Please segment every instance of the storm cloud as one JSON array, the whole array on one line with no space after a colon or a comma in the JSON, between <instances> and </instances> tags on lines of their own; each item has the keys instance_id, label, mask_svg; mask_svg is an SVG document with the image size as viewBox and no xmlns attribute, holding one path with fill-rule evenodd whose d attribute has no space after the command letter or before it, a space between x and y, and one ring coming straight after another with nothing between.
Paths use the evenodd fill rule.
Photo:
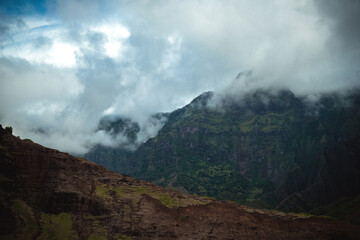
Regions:
<instances>
[{"instance_id":1,"label":"storm cloud","mask_svg":"<svg viewBox=\"0 0 360 240\"><path fill-rule=\"evenodd\" d=\"M156 135L163 123L163 119L157 123L149 120L152 114L159 112L169 112L188 103L195 97L205 91L212 90L224 94L239 95L258 88L275 89L287 88L296 94L309 95L337 91L344 91L360 86L360 9L358 1L259 1L220 1L216 0L154 1L64 1L8 1L0 4L0 77L0 124L13 126L16 134L24 138L30 138L44 145L79 154L84 153L95 144L114 146L127 140L120 136L116 140L102 131L96 131L100 119L109 115L121 116L138 122L141 129L139 136L140 142Z\"/></svg>"}]
</instances>

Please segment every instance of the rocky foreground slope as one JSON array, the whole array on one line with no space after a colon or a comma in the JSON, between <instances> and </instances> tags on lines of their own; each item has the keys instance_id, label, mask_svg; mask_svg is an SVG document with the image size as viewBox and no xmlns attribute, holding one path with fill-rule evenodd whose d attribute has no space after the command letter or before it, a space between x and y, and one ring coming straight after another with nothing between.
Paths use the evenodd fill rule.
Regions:
<instances>
[{"instance_id":1,"label":"rocky foreground slope","mask_svg":"<svg viewBox=\"0 0 360 240\"><path fill-rule=\"evenodd\" d=\"M167 189L111 171L89 161L69 155L13 136L10 131L0 127L0 239L356 239L360 234L360 227L330 219L286 214L274 211L253 209L229 202L222 202L211 199L187 195Z\"/></svg>"}]
</instances>

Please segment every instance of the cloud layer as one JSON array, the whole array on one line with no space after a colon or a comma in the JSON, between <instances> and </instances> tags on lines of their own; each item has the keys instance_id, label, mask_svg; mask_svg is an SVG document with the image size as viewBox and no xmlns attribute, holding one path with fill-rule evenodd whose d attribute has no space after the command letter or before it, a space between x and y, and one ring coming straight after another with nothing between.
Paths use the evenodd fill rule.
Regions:
<instances>
[{"instance_id":1,"label":"cloud layer","mask_svg":"<svg viewBox=\"0 0 360 240\"><path fill-rule=\"evenodd\" d=\"M154 136L163 122L149 124L149 118L153 113L171 111L189 102L200 93L210 90L234 94L242 94L250 89L269 88L276 89L285 88L302 95L344 90L359 87L360 67L360 9L358 1L259 1L220 1L216 0L152 1L65 1L22 1L1 3L0 8L0 120L3 125L13 125L16 134L29 138L48 146L75 153L84 153L96 143L114 146L114 139L103 132L96 130L100 119L106 115L119 115L137 121L141 128L141 141ZM251 72L251 77L234 79L238 72Z\"/></svg>"}]
</instances>

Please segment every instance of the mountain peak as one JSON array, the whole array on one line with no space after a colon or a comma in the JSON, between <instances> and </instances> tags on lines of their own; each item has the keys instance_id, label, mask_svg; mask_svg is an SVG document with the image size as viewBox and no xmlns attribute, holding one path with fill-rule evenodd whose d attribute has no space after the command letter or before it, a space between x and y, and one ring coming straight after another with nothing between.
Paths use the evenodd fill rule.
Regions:
<instances>
[{"instance_id":1,"label":"mountain peak","mask_svg":"<svg viewBox=\"0 0 360 240\"><path fill-rule=\"evenodd\" d=\"M190 104L197 104L202 106L206 106L207 102L214 96L214 92L210 91L206 91L208 92L205 92L201 94L197 97L192 100Z\"/></svg>"}]
</instances>

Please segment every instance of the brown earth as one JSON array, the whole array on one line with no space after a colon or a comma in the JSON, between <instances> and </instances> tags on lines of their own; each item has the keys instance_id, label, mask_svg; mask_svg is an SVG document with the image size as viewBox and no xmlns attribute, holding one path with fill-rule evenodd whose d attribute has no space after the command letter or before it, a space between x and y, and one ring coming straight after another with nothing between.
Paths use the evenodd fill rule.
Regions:
<instances>
[{"instance_id":1,"label":"brown earth","mask_svg":"<svg viewBox=\"0 0 360 240\"><path fill-rule=\"evenodd\" d=\"M0 239L192 239L360 239L360 230L358 226L325 218L287 214L275 211L254 209L230 202L223 202L212 199L182 194L174 190L165 189L156 185L113 172L84 159L75 157L16 137L1 127L0 136Z\"/></svg>"}]
</instances>

